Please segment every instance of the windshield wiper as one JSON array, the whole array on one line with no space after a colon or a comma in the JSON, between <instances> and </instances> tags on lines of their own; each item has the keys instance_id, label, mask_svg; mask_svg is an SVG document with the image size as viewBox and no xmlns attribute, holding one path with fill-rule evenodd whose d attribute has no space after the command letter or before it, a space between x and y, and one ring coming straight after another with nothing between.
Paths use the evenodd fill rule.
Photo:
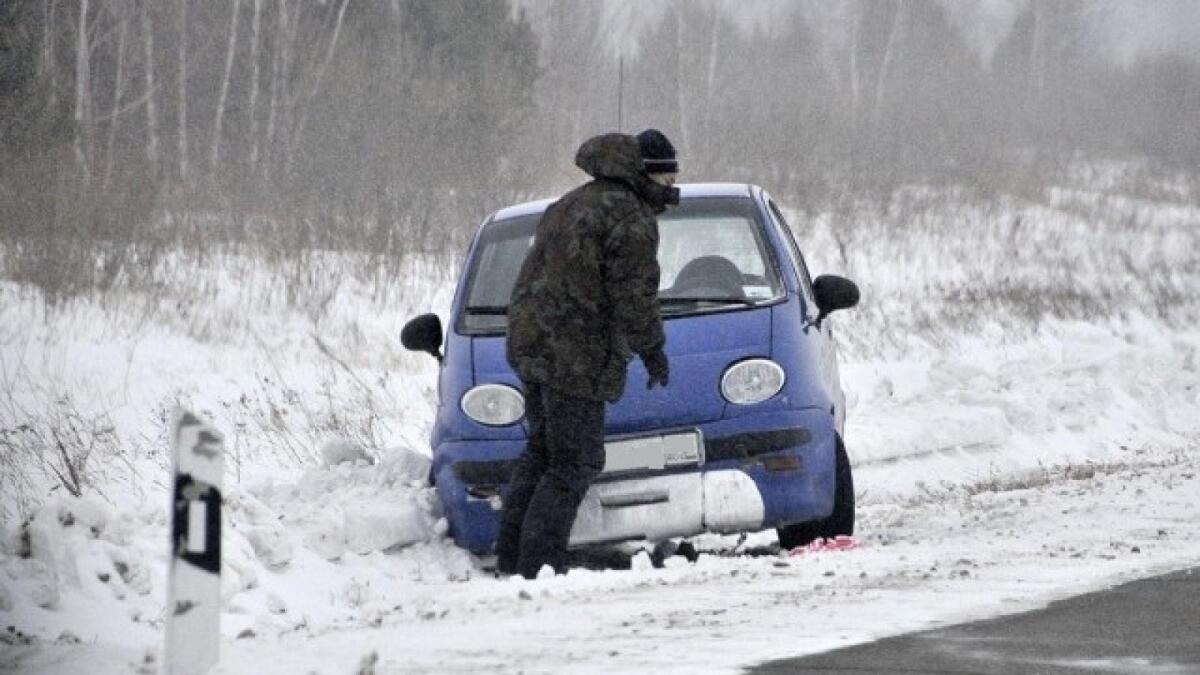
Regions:
<instances>
[{"instance_id":1,"label":"windshield wiper","mask_svg":"<svg viewBox=\"0 0 1200 675\"><path fill-rule=\"evenodd\" d=\"M688 304L699 304L703 303L718 304L739 304L747 306L756 306L757 302L748 298L743 297L725 296L706 296L702 297L659 297L659 303L664 306L670 306Z\"/></svg>"},{"instance_id":2,"label":"windshield wiper","mask_svg":"<svg viewBox=\"0 0 1200 675\"><path fill-rule=\"evenodd\" d=\"M497 305L476 305L476 306L467 306L464 311L468 314L481 315L506 315L508 310L507 306Z\"/></svg>"}]
</instances>

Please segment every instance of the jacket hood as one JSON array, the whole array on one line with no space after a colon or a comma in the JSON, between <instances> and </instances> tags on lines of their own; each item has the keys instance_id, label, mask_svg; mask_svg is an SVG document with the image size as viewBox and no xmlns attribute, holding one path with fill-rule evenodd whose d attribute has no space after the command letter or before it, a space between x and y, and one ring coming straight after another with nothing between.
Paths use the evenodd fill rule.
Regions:
<instances>
[{"instance_id":1,"label":"jacket hood","mask_svg":"<svg viewBox=\"0 0 1200 675\"><path fill-rule=\"evenodd\" d=\"M679 204L679 192L677 188L663 186L653 181L645 171L638 141L634 136L618 133L610 133L591 138L580 146L575 159L576 165L594 178L618 180L628 185L657 212L663 211L668 204Z\"/></svg>"}]
</instances>

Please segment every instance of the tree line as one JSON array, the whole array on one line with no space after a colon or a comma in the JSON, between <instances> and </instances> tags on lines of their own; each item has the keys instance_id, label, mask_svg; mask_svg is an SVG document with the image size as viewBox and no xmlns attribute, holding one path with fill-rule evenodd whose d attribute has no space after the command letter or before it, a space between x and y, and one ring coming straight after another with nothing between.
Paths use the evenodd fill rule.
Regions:
<instances>
[{"instance_id":1,"label":"tree line","mask_svg":"<svg viewBox=\"0 0 1200 675\"><path fill-rule=\"evenodd\" d=\"M712 0L663 0L659 3L559 2L492 0L6 0L0 4L0 240L125 242L250 240L278 247L350 247L398 255L420 248L458 248L485 212L516 199L553 194L581 178L570 165L575 146L588 135L622 126L628 131L656 125L676 141L688 180L751 180L807 202L878 190L909 180L1011 180L1070 157L1138 157L1189 168L1200 162L1200 63L1187 55L1164 53L1121 65L1097 48L1096 20L1112 3L1048 0L1024 4L1004 38L984 53L966 41L944 3L925 0L846 0L834 3L785 3L763 24L747 27L729 5ZM820 21L794 7L821 8Z\"/></svg>"},{"instance_id":2,"label":"tree line","mask_svg":"<svg viewBox=\"0 0 1200 675\"><path fill-rule=\"evenodd\" d=\"M1122 63L1107 32L1123 3L1079 0L1035 0L1022 4L1003 36L982 49L951 13L956 3L931 0L849 0L815 3L775 3L762 23L746 28L729 3L674 1L639 39L633 56L598 59L605 38L586 29L603 21L602 3L590 6L591 18L575 21L576 5L546 2L544 19L551 51L574 55L542 76L551 89L572 91L563 100L586 102L554 120L558 145L579 134L579 130L613 124L618 79L624 79L624 118L631 127L659 124L678 142L693 177L705 180L745 180L772 184L776 191L819 199L846 192L885 191L899 182L933 179L995 181L1025 180L1068 158L1139 158L1192 170L1200 160L1200 52L1162 51ZM607 105L589 107L598 98Z\"/></svg>"},{"instance_id":3,"label":"tree line","mask_svg":"<svg viewBox=\"0 0 1200 675\"><path fill-rule=\"evenodd\" d=\"M250 236L279 244L337 246L343 233L359 243L403 245L394 235L435 227L444 205L496 185L495 177L512 153L508 145L532 108L530 94L537 71L537 44L530 29L503 0L427 0L396 2L369 0L7 0L0 12L0 131L5 234L33 238L57 231L92 238L154 238L165 228L211 238Z\"/></svg>"}]
</instances>

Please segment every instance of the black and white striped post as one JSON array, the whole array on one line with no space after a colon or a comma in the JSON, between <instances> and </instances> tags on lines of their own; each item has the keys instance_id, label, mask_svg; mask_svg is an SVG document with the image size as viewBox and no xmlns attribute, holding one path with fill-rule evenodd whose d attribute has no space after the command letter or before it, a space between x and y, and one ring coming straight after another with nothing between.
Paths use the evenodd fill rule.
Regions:
<instances>
[{"instance_id":1,"label":"black and white striped post","mask_svg":"<svg viewBox=\"0 0 1200 675\"><path fill-rule=\"evenodd\" d=\"M166 625L164 672L174 675L206 672L219 661L221 599L220 595L222 479L224 452L222 435L191 412L181 410L176 413L172 428L173 484L171 503L170 562Z\"/></svg>"}]
</instances>

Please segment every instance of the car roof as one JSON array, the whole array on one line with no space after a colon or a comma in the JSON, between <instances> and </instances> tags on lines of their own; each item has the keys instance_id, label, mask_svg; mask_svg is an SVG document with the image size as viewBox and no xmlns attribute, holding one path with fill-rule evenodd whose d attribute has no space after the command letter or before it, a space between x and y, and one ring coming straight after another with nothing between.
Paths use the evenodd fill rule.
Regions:
<instances>
[{"instance_id":1,"label":"car roof","mask_svg":"<svg viewBox=\"0 0 1200 675\"><path fill-rule=\"evenodd\" d=\"M753 193L754 186L743 183L684 183L675 185L681 190L681 199L703 198L710 197L750 197ZM493 214L492 221L537 214L543 212L557 198L547 198L516 204L500 209Z\"/></svg>"}]
</instances>

